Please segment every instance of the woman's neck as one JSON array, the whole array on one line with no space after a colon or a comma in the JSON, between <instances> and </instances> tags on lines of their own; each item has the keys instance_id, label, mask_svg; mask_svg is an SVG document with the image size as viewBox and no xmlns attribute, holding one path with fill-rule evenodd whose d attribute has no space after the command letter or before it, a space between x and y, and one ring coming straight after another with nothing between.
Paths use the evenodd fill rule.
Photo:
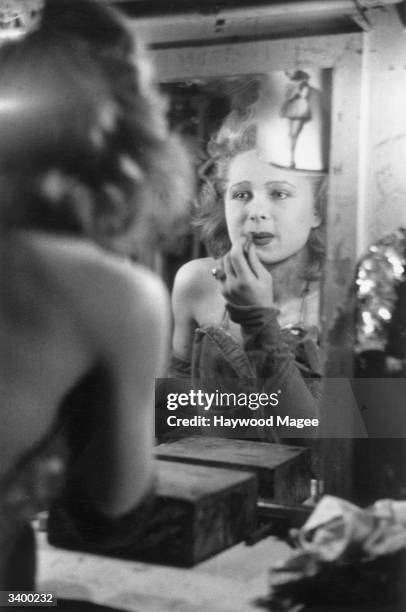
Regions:
<instances>
[{"instance_id":1,"label":"woman's neck","mask_svg":"<svg viewBox=\"0 0 406 612\"><path fill-rule=\"evenodd\" d=\"M305 271L308 265L307 258L307 252L304 250L294 256L281 262L275 264L271 264L266 266L272 277L273 281L274 299L276 304L280 305L294 298L302 297L304 292L308 287L309 283L306 279Z\"/></svg>"}]
</instances>

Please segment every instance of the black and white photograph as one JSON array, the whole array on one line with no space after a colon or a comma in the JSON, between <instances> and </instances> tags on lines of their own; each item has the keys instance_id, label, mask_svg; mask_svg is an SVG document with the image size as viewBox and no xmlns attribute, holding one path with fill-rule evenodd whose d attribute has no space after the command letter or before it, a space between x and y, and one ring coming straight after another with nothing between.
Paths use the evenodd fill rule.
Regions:
<instances>
[{"instance_id":1,"label":"black and white photograph","mask_svg":"<svg viewBox=\"0 0 406 612\"><path fill-rule=\"evenodd\" d=\"M0 610L53 608L69 612L404 612L406 603L406 0L0 0Z\"/></svg>"}]
</instances>

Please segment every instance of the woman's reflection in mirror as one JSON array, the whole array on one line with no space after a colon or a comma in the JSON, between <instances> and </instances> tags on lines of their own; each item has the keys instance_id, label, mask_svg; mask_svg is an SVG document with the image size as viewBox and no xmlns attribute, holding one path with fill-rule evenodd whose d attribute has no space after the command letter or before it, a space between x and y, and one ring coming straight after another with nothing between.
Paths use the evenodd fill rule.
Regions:
<instances>
[{"instance_id":1,"label":"woman's reflection in mirror","mask_svg":"<svg viewBox=\"0 0 406 612\"><path fill-rule=\"evenodd\" d=\"M177 378L191 378L193 386L207 391L279 393L280 400L277 407L261 408L263 416L270 414L298 418L318 419L321 376L319 345L320 326L319 311L320 282L324 259L324 218L327 190L327 176L325 172L313 172L277 166L262 158L257 147L261 125L252 107L242 115L232 112L208 145L212 163L206 166L206 180L202 190L195 225L211 256L189 261L177 272L172 299L175 325L170 375ZM276 428L264 428L256 437L271 441L280 440ZM241 406L227 407L223 413L232 416L243 414ZM292 427L285 430L287 437L295 437ZM308 437L316 436L318 431L312 427Z\"/></svg>"}]
</instances>

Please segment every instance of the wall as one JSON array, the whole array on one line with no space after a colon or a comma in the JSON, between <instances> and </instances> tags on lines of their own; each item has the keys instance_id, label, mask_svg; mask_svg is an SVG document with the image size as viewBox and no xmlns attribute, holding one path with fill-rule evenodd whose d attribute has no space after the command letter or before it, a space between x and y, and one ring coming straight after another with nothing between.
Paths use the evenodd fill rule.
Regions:
<instances>
[{"instance_id":1,"label":"wall","mask_svg":"<svg viewBox=\"0 0 406 612\"><path fill-rule=\"evenodd\" d=\"M395 7L371 12L369 16L373 29L364 35L363 93L361 138L360 142L361 150L359 189L359 204L358 251L363 251L366 245L402 224L406 226L406 33Z\"/></svg>"},{"instance_id":2,"label":"wall","mask_svg":"<svg viewBox=\"0 0 406 612\"><path fill-rule=\"evenodd\" d=\"M370 10L366 15L371 27L370 31L354 34L342 34L215 44L211 40L204 45L182 47L175 44L152 52L156 65L158 78L162 81L203 77L264 72L303 66L332 67L334 78L333 88L331 165L327 261L323 299L322 318L325 331L335 318L337 306L344 300L351 283L357 259L370 243L402 224L406 225L406 137L406 35L396 6Z\"/></svg>"}]
</instances>

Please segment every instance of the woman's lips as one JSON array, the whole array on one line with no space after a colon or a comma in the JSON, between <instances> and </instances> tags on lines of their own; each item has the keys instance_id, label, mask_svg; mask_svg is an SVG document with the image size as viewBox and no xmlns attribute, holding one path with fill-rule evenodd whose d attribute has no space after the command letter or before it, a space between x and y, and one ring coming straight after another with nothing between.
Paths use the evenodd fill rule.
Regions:
<instances>
[{"instance_id":1,"label":"woman's lips","mask_svg":"<svg viewBox=\"0 0 406 612\"><path fill-rule=\"evenodd\" d=\"M257 246L265 246L269 244L273 239L275 235L269 232L252 232L251 234L252 238L252 242Z\"/></svg>"}]
</instances>

